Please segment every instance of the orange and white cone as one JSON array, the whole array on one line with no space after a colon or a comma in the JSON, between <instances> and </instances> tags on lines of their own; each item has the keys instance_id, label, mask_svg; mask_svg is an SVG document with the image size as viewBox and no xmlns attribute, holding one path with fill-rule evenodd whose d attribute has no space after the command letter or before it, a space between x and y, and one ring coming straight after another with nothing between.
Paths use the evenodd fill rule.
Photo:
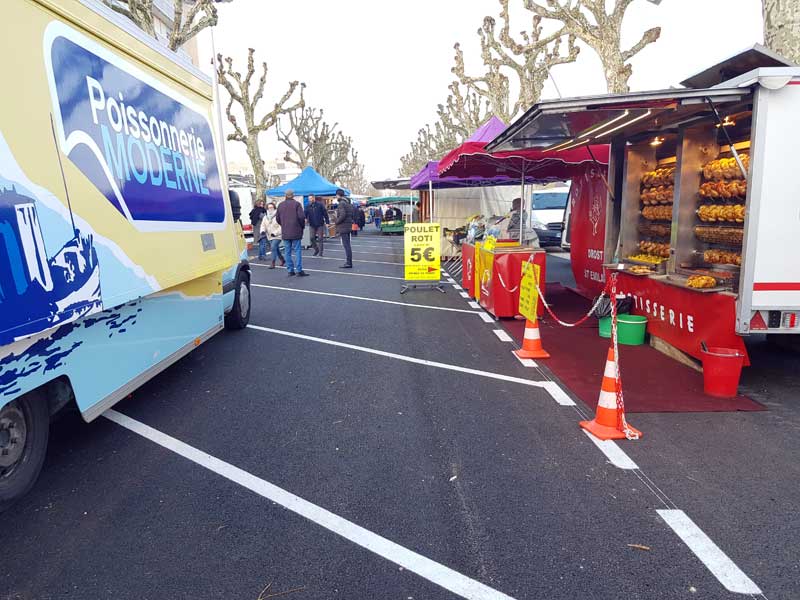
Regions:
<instances>
[{"instance_id":1,"label":"orange and white cone","mask_svg":"<svg viewBox=\"0 0 800 600\"><path fill-rule=\"evenodd\" d=\"M592 421L581 421L579 425L601 440L624 439L630 436L641 437L641 432L626 424L627 433L623 427L623 417L620 413L622 409L617 404L617 368L614 350L612 345L609 349L595 417Z\"/></svg>"},{"instance_id":2,"label":"orange and white cone","mask_svg":"<svg viewBox=\"0 0 800 600\"><path fill-rule=\"evenodd\" d=\"M549 358L550 354L543 349L541 339L538 323L526 319L522 348L514 351L514 354L521 359L544 358Z\"/></svg>"}]
</instances>

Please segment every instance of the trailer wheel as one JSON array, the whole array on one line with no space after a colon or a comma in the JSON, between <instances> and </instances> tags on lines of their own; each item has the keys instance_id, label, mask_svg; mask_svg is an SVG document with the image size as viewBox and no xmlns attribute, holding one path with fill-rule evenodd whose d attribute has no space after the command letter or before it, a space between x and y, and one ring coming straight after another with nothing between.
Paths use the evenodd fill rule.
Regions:
<instances>
[{"instance_id":1,"label":"trailer wheel","mask_svg":"<svg viewBox=\"0 0 800 600\"><path fill-rule=\"evenodd\" d=\"M225 317L225 326L229 329L242 329L246 327L249 321L251 310L250 277L246 271L240 270L237 276L234 301L232 309Z\"/></svg>"},{"instance_id":2,"label":"trailer wheel","mask_svg":"<svg viewBox=\"0 0 800 600\"><path fill-rule=\"evenodd\" d=\"M48 404L41 393L30 393L0 408L0 512L4 511L32 488L41 470L45 458L48 441L50 420Z\"/></svg>"}]
</instances>

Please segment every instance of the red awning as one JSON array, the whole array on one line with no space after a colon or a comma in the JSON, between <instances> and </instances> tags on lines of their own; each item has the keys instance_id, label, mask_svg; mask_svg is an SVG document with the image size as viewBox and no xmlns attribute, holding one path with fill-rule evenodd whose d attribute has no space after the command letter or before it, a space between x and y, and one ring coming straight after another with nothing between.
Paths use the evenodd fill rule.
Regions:
<instances>
[{"instance_id":1,"label":"red awning","mask_svg":"<svg viewBox=\"0 0 800 600\"><path fill-rule=\"evenodd\" d=\"M439 164L439 176L472 177L495 177L500 176L533 178L543 182L570 179L576 172L576 166L596 161L605 166L609 161L609 145L593 145L589 148L583 146L559 151L535 149L516 150L490 153L485 150L486 143L481 142L466 142L443 157Z\"/></svg>"}]
</instances>

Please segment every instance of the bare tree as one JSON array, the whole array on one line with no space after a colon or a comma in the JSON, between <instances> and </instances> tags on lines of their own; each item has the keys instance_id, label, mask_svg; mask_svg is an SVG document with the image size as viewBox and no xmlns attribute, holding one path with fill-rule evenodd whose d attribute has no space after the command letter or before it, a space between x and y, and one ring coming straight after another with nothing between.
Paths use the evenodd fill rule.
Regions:
<instances>
[{"instance_id":1,"label":"bare tree","mask_svg":"<svg viewBox=\"0 0 800 600\"><path fill-rule=\"evenodd\" d=\"M579 52L574 34L566 31L565 27L545 36L541 22L543 17L537 14L533 14L530 31L521 31L522 42L515 39L510 32L509 0L499 0L503 24L498 34L495 19L490 16L484 18L483 26L478 30L481 46L481 55L486 71L482 76L474 77L466 74L463 52L459 43L455 45L455 65L451 70L458 78L460 82L476 92L489 103L490 112L506 122L510 122L521 111L538 101L550 70L555 65L574 62ZM518 98L511 104L509 79L505 72L514 73L519 89ZM565 34L567 41L566 53L562 55L561 46Z\"/></svg>"},{"instance_id":2,"label":"bare tree","mask_svg":"<svg viewBox=\"0 0 800 600\"><path fill-rule=\"evenodd\" d=\"M215 26L218 21L217 9L214 4L218 2L231 0L173 0L173 16L168 35L167 43L171 50L176 51L188 41L207 27ZM104 4L113 10L127 17L150 36L156 38L154 11L154 0L103 0Z\"/></svg>"},{"instance_id":3,"label":"bare tree","mask_svg":"<svg viewBox=\"0 0 800 600\"><path fill-rule=\"evenodd\" d=\"M405 177L412 176L422 169L428 162L437 160L464 140L455 131L445 128L441 122L437 121L432 128L427 124L418 131L417 139L411 143L411 150L401 158L400 176Z\"/></svg>"},{"instance_id":4,"label":"bare tree","mask_svg":"<svg viewBox=\"0 0 800 600\"><path fill-rule=\"evenodd\" d=\"M275 126L280 115L303 108L304 104L303 92L305 85L295 81L290 83L288 89L270 111L266 112L260 119L256 118L256 108L264 93L268 71L267 62L262 62L262 73L253 94L251 88L251 80L255 73L254 48L248 48L247 70L244 76L234 69L232 58L228 57L224 59L221 54L217 55L217 73L219 81L226 89L230 97L225 111L229 121L233 126L234 132L228 135L227 140L242 142L246 147L256 181L256 193L258 198L262 198L269 184L265 173L264 164L258 142L260 134ZM244 113L244 126L240 125L232 110L235 101ZM299 85L300 89L299 100L288 107Z\"/></svg>"},{"instance_id":5,"label":"bare tree","mask_svg":"<svg viewBox=\"0 0 800 600\"><path fill-rule=\"evenodd\" d=\"M358 153L353 149L353 140L338 129L338 123L330 124L324 120L324 111L309 107L302 107L286 113L284 118L280 119L276 130L278 139L287 146L285 160L302 168L310 165L325 178L334 183L340 183L343 179L351 176L353 171L358 167Z\"/></svg>"},{"instance_id":6,"label":"bare tree","mask_svg":"<svg viewBox=\"0 0 800 600\"><path fill-rule=\"evenodd\" d=\"M454 81L447 87L450 91L445 104L438 104L437 111L439 121L444 129L451 131L463 139L469 137L475 130L486 122L490 116L490 103L482 98L473 90L467 87L464 93L458 81Z\"/></svg>"},{"instance_id":7,"label":"bare tree","mask_svg":"<svg viewBox=\"0 0 800 600\"><path fill-rule=\"evenodd\" d=\"M638 42L625 51L621 47L621 28L625 13L634 0L613 0L613 9L609 14L606 9L607 0L525 0L525 7L540 18L556 20L563 26L563 33L583 41L599 55L604 71L608 92L613 93L625 93L629 91L628 81L632 73L632 68L629 62L632 57L659 38L660 34L660 27L652 28L644 32Z\"/></svg>"},{"instance_id":8,"label":"bare tree","mask_svg":"<svg viewBox=\"0 0 800 600\"><path fill-rule=\"evenodd\" d=\"M795 63L800 63L800 2L796 0L763 0L762 9L764 24L764 40L767 47L791 61Z\"/></svg>"},{"instance_id":9,"label":"bare tree","mask_svg":"<svg viewBox=\"0 0 800 600\"><path fill-rule=\"evenodd\" d=\"M362 195L369 195L370 184L365 175L364 165L357 163L351 166L351 170L338 183L342 186L350 190L353 194Z\"/></svg>"}]
</instances>

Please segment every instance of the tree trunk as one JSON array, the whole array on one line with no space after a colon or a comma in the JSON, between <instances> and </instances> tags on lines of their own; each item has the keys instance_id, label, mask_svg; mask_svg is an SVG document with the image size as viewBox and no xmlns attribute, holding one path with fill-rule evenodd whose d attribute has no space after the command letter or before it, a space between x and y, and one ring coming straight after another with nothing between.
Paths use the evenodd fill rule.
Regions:
<instances>
[{"instance_id":1,"label":"tree trunk","mask_svg":"<svg viewBox=\"0 0 800 600\"><path fill-rule=\"evenodd\" d=\"M598 52L603 66L605 79L607 84L607 92L611 94L624 94L630 91L628 82L632 72L632 68L630 64L625 64L618 50L614 47L610 47L607 52Z\"/></svg>"},{"instance_id":2,"label":"tree trunk","mask_svg":"<svg viewBox=\"0 0 800 600\"><path fill-rule=\"evenodd\" d=\"M795 63L800 63L800 0L762 0L762 10L764 19L764 38L765 44L768 48Z\"/></svg>"},{"instance_id":3,"label":"tree trunk","mask_svg":"<svg viewBox=\"0 0 800 600\"><path fill-rule=\"evenodd\" d=\"M264 165L258 145L258 134L248 137L246 142L247 154L251 162L256 186L256 200L265 199L265 193L268 188L268 183L265 171Z\"/></svg>"}]
</instances>

